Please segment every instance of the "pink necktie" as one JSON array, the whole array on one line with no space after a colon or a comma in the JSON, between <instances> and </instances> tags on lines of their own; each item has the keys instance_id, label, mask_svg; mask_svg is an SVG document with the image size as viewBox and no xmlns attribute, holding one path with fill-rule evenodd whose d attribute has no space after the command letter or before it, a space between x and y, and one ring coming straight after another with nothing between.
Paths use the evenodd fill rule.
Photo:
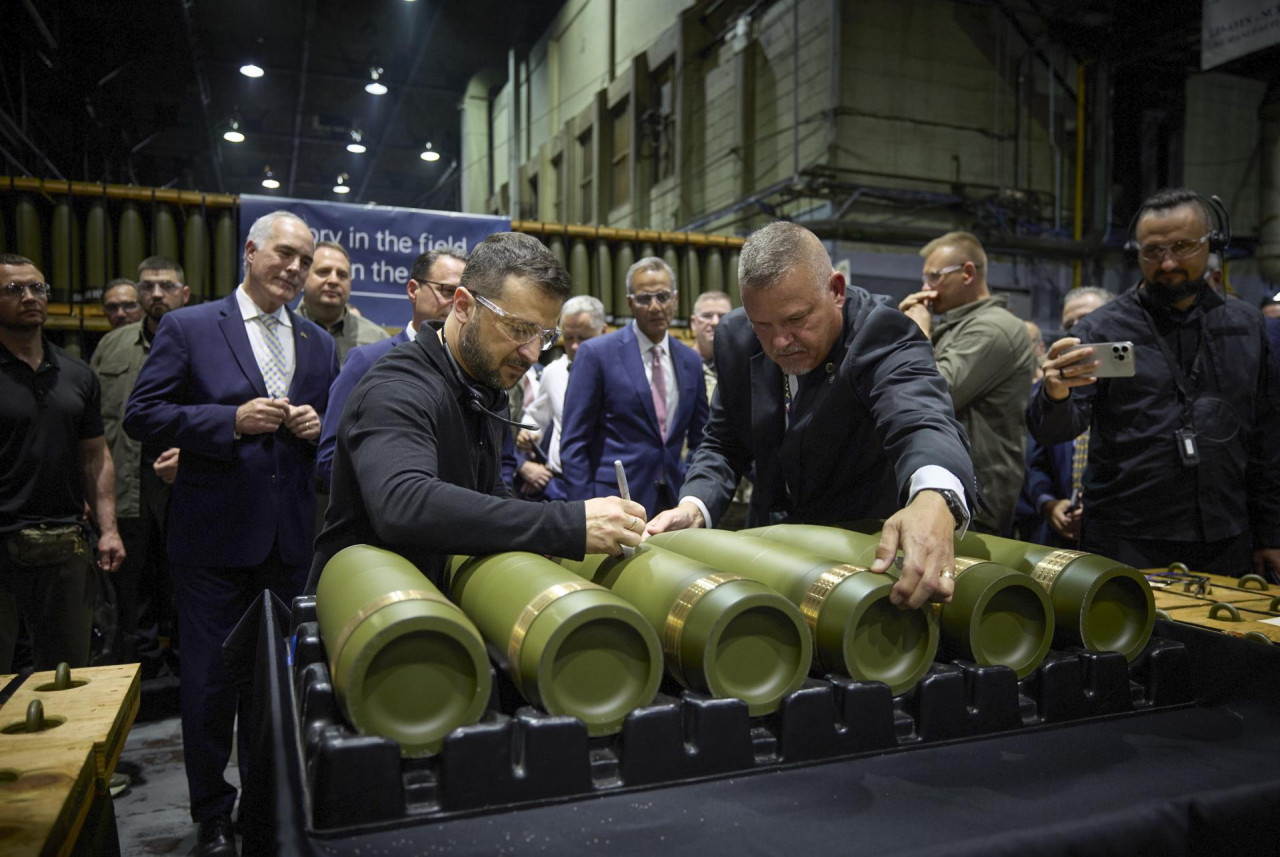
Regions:
<instances>
[{"instance_id":1,"label":"pink necktie","mask_svg":"<svg viewBox=\"0 0 1280 857\"><path fill-rule=\"evenodd\" d=\"M662 364L662 348L655 345L652 349L652 370L651 391L658 424L660 428L661 438L665 441L667 437L667 392L665 376Z\"/></svg>"}]
</instances>

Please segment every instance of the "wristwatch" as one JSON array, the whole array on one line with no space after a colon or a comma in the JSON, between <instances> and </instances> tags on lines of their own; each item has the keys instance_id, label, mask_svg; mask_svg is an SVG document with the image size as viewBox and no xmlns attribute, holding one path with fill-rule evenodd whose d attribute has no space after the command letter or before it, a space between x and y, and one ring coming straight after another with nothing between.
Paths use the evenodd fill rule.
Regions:
<instances>
[{"instance_id":1,"label":"wristwatch","mask_svg":"<svg viewBox=\"0 0 1280 857\"><path fill-rule=\"evenodd\" d=\"M933 491L941 495L944 499L948 508L956 522L956 528L957 535L962 535L966 530L971 518L968 508L958 493L954 490L943 488L926 487L920 490L925 491Z\"/></svg>"}]
</instances>

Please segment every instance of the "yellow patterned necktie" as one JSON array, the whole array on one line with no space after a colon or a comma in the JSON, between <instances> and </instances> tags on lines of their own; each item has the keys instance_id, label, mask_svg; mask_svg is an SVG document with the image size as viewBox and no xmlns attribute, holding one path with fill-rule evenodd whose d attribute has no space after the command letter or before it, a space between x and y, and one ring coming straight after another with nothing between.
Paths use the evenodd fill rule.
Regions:
<instances>
[{"instance_id":1,"label":"yellow patterned necktie","mask_svg":"<svg viewBox=\"0 0 1280 857\"><path fill-rule=\"evenodd\" d=\"M268 353L266 365L262 367L267 393L273 398L283 398L287 392L286 378L286 364L278 329L281 325L280 319L273 315L262 314L255 318L264 328L264 339Z\"/></svg>"},{"instance_id":2,"label":"yellow patterned necktie","mask_svg":"<svg viewBox=\"0 0 1280 857\"><path fill-rule=\"evenodd\" d=\"M1076 438L1073 443L1073 454L1071 470L1071 485L1075 496L1079 496L1082 489L1082 477L1087 464L1090 430L1086 429L1083 433Z\"/></svg>"}]
</instances>

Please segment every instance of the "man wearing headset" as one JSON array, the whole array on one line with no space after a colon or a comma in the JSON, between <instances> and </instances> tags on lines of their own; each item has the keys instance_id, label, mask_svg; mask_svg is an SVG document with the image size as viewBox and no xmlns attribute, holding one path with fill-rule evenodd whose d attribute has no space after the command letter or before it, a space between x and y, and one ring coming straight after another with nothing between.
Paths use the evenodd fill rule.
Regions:
<instances>
[{"instance_id":1,"label":"man wearing headset","mask_svg":"<svg viewBox=\"0 0 1280 857\"><path fill-rule=\"evenodd\" d=\"M326 562L340 550L352 544L372 544L401 554L439 585L450 554L483 554L505 549L576 558L588 553L620 554L623 545L638 545L646 520L641 505L612 496L573 502L515 503L501 475L499 457L504 435L509 437L506 393L560 334L554 327L572 287L566 270L538 240L518 233L496 233L475 247L453 295L451 311L438 335L424 334L393 350L375 364L352 391L339 424L332 472L330 509L320 536L307 590L313 592Z\"/></svg>"},{"instance_id":2,"label":"man wearing headset","mask_svg":"<svg viewBox=\"0 0 1280 857\"><path fill-rule=\"evenodd\" d=\"M1143 277L1139 284L1084 319L1049 349L1043 386L1028 407L1028 426L1038 441L1056 444L1091 429L1083 488L1082 548L1143 568L1160 567L1179 560L1196 570L1234 575L1256 570L1279 580L1280 565L1280 382L1259 312L1240 301L1225 299L1205 281L1210 252L1222 252L1230 238L1225 212L1188 189L1162 190L1145 201L1134 220L1129 250L1136 251ZM1136 375L1130 378L1098 378L1095 350L1078 344L1132 341Z\"/></svg>"}]
</instances>

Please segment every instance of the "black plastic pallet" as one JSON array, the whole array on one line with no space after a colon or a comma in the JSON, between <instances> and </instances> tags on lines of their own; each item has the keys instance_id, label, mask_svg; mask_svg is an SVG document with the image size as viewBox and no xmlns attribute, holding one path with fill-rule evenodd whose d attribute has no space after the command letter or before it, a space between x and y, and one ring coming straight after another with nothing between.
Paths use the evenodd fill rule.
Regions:
<instances>
[{"instance_id":1,"label":"black plastic pallet","mask_svg":"<svg viewBox=\"0 0 1280 857\"><path fill-rule=\"evenodd\" d=\"M895 698L886 685L834 676L812 679L785 699L774 714L752 718L741 700L712 698L666 685L652 704L631 712L617 735L591 739L577 718L550 715L523 703L501 671L496 671L491 708L479 723L455 729L445 740L440 753L422 759L402 759L395 741L357 734L340 714L315 619L314 598L299 598L293 604L291 638L293 688L309 794L311 826L318 834L507 810L513 807L724 776L734 776L861 755L900 751L924 744L1193 704L1189 657L1183 643L1156 637L1132 664L1117 653L1054 650L1035 672L1019 682L1011 669L963 662L935 663L917 687Z\"/></svg>"}]
</instances>

